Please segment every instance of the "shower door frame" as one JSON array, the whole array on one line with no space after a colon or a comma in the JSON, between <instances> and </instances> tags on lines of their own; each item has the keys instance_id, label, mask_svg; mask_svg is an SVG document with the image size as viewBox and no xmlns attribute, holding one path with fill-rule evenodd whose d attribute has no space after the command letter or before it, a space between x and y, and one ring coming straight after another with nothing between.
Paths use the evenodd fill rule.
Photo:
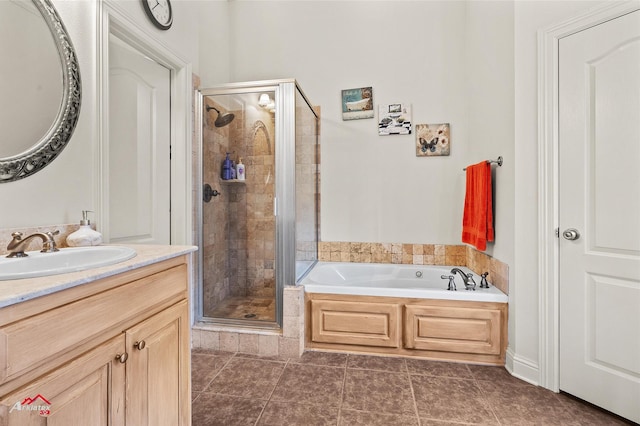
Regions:
<instances>
[{"instance_id":1,"label":"shower door frame","mask_svg":"<svg viewBox=\"0 0 640 426\"><path fill-rule=\"evenodd\" d=\"M195 94L195 118L194 123L197 134L197 144L198 160L196 178L198 183L196 187L196 240L199 247L195 281L194 307L195 323L274 329L280 329L282 325L284 288L286 284L295 285L295 160L295 100L296 89L304 96L295 79L274 80L233 83L197 90ZM273 91L276 105L274 140L275 182L274 212L275 220L275 283L276 287L275 302L276 313L274 322L259 321L246 319L212 318L203 315L203 239L202 235L203 209L202 199L203 195L203 128L203 101L205 96L211 96L256 93L261 91Z\"/></svg>"}]
</instances>

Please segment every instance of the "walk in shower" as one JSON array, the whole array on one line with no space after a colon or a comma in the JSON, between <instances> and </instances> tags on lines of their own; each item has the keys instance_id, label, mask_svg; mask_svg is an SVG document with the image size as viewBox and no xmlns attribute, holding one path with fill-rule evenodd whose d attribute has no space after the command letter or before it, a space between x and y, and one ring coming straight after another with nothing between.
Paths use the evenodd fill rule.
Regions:
<instances>
[{"instance_id":1,"label":"walk in shower","mask_svg":"<svg viewBox=\"0 0 640 426\"><path fill-rule=\"evenodd\" d=\"M295 284L317 260L319 187L318 162L318 116L294 79L230 84L199 90L196 101L197 116L201 121L196 127L200 132L198 177L200 184L197 217L199 256L199 267L197 307L198 320L204 322L276 328L282 325L283 286ZM236 166L241 161L244 166L244 177L223 169L227 153Z\"/></svg>"}]
</instances>

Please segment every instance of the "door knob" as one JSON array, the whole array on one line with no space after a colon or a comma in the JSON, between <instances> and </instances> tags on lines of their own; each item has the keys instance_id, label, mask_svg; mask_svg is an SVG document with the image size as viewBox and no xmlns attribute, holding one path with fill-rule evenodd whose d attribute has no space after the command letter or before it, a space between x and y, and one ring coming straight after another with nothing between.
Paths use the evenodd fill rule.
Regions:
<instances>
[{"instance_id":1,"label":"door knob","mask_svg":"<svg viewBox=\"0 0 640 426\"><path fill-rule=\"evenodd\" d=\"M117 360L121 363L125 363L128 359L128 353L125 352L121 354L117 354L115 358Z\"/></svg>"},{"instance_id":2,"label":"door knob","mask_svg":"<svg viewBox=\"0 0 640 426\"><path fill-rule=\"evenodd\" d=\"M577 229L571 228L564 230L563 233L563 237L568 240L576 240L580 238L580 234Z\"/></svg>"},{"instance_id":3,"label":"door knob","mask_svg":"<svg viewBox=\"0 0 640 426\"><path fill-rule=\"evenodd\" d=\"M143 339L142 341L138 341L134 343L134 347L139 350L143 350L146 346L146 343Z\"/></svg>"}]
</instances>

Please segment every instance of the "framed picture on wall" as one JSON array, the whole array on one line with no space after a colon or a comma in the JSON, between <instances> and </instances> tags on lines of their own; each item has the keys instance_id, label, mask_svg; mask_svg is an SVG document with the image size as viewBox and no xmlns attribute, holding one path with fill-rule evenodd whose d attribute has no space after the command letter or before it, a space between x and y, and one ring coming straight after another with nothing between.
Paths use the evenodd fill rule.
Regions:
<instances>
[{"instance_id":1,"label":"framed picture on wall","mask_svg":"<svg viewBox=\"0 0 640 426\"><path fill-rule=\"evenodd\" d=\"M442 123L438 124L416 124L416 156L446 156L450 155L450 148L451 144L450 133L450 127L449 123Z\"/></svg>"},{"instance_id":2,"label":"framed picture on wall","mask_svg":"<svg viewBox=\"0 0 640 426\"><path fill-rule=\"evenodd\" d=\"M365 119L374 117L373 102L373 92L372 87L361 88L342 90L342 116L343 120Z\"/></svg>"},{"instance_id":3,"label":"framed picture on wall","mask_svg":"<svg viewBox=\"0 0 640 426\"><path fill-rule=\"evenodd\" d=\"M411 104L405 104L397 103L395 104L379 105L379 123L378 125L379 135L404 135L411 134L412 130L411 118L412 120Z\"/></svg>"}]
</instances>

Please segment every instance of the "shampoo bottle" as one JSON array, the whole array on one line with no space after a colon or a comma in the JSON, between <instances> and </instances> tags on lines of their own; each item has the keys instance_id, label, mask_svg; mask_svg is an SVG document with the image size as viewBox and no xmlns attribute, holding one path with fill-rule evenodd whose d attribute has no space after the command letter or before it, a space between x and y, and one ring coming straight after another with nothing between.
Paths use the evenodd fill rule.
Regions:
<instances>
[{"instance_id":1,"label":"shampoo bottle","mask_svg":"<svg viewBox=\"0 0 640 426\"><path fill-rule=\"evenodd\" d=\"M236 178L239 180L245 180L245 167L243 163L242 162L242 158L239 158L238 164L236 166Z\"/></svg>"},{"instance_id":2,"label":"shampoo bottle","mask_svg":"<svg viewBox=\"0 0 640 426\"><path fill-rule=\"evenodd\" d=\"M229 156L229 153L226 153L226 157L224 161L223 160L222 171L222 176L221 176L223 180L230 180L231 178L231 160Z\"/></svg>"},{"instance_id":3,"label":"shampoo bottle","mask_svg":"<svg viewBox=\"0 0 640 426\"><path fill-rule=\"evenodd\" d=\"M83 210L82 213L83 218L80 222L80 228L76 231L70 234L66 239L67 245L71 247L92 246L100 245L102 242L102 235L90 227L90 222L87 217L87 213L91 211Z\"/></svg>"},{"instance_id":4,"label":"shampoo bottle","mask_svg":"<svg viewBox=\"0 0 640 426\"><path fill-rule=\"evenodd\" d=\"M230 179L232 180L236 179L236 165L234 161L232 159L231 164L230 172L231 170L231 175Z\"/></svg>"}]
</instances>

